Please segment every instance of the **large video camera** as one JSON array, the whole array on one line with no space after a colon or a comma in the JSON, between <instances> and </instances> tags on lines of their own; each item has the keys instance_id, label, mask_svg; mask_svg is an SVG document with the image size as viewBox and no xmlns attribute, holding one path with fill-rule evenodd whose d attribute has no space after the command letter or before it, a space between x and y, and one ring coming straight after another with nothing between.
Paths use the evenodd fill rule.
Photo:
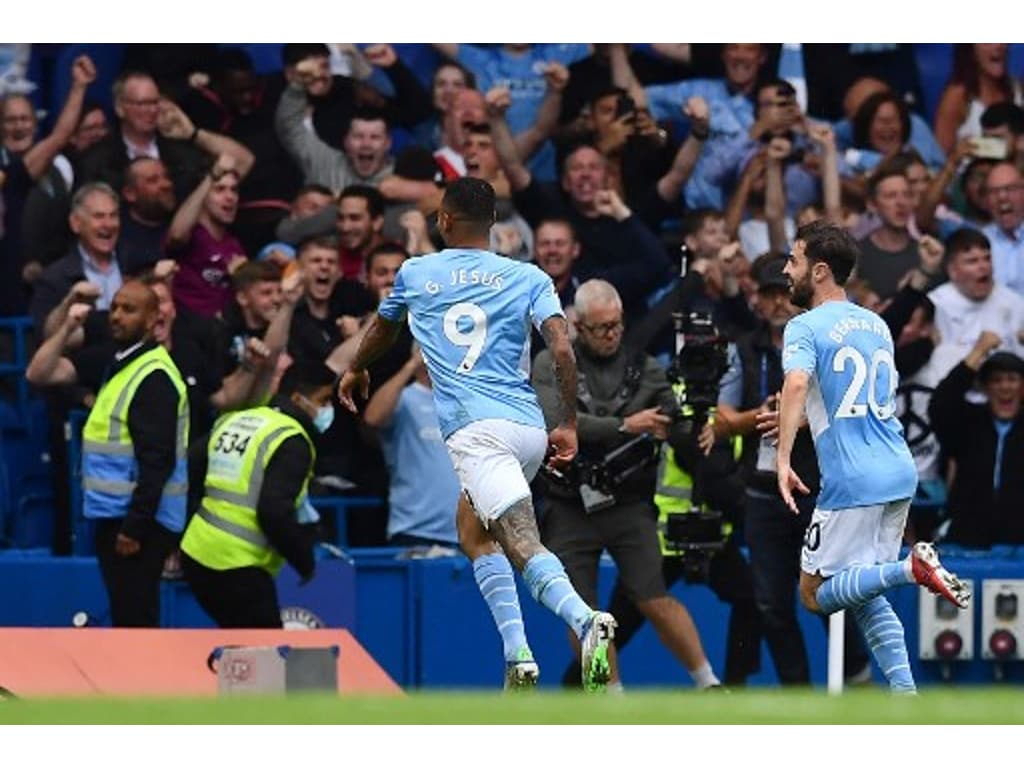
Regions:
<instances>
[{"instance_id":1,"label":"large video camera","mask_svg":"<svg viewBox=\"0 0 1024 768\"><path fill-rule=\"evenodd\" d=\"M709 314L701 312L672 313L676 336L676 353L668 369L668 375L673 384L683 384L677 391L680 418L690 422L692 430L699 432L709 415L717 405L721 379L728 367L727 342L718 332Z\"/></svg>"},{"instance_id":2,"label":"large video camera","mask_svg":"<svg viewBox=\"0 0 1024 768\"><path fill-rule=\"evenodd\" d=\"M566 487L578 488L585 511L589 514L611 507L616 503L615 492L630 477L655 463L658 455L656 442L649 434L642 434L612 450L596 461L578 456L566 474L542 465L542 471L550 480Z\"/></svg>"},{"instance_id":3,"label":"large video camera","mask_svg":"<svg viewBox=\"0 0 1024 768\"><path fill-rule=\"evenodd\" d=\"M676 335L676 354L669 367L668 376L675 386L678 408L677 421L684 425L688 434L695 439L717 406L721 380L728 367L727 341L718 333L710 314L692 311L685 313L672 313ZM692 471L693 481L690 511L683 513L668 514L664 532L665 549L684 558L685 578L690 582L703 582L707 580L711 558L725 547L722 511L705 508L699 471Z\"/></svg>"}]
</instances>

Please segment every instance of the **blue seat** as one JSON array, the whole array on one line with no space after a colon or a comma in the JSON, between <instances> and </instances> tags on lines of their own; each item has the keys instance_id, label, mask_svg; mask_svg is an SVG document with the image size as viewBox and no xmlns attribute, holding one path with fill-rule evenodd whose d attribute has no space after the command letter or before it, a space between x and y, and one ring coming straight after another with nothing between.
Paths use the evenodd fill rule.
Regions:
<instances>
[{"instance_id":1,"label":"blue seat","mask_svg":"<svg viewBox=\"0 0 1024 768\"><path fill-rule=\"evenodd\" d=\"M930 124L933 122L936 109L943 89L951 73L953 48L952 44L944 43L914 44L914 52L919 72L922 94L924 99L923 114Z\"/></svg>"},{"instance_id":2,"label":"blue seat","mask_svg":"<svg viewBox=\"0 0 1024 768\"><path fill-rule=\"evenodd\" d=\"M339 547L344 548L348 546L347 527L347 512L351 508L382 506L385 502L383 498L368 496L342 496L338 495L324 496L309 495L309 499L315 509L322 514L327 511L331 511L335 514L336 526L336 538L334 543Z\"/></svg>"},{"instance_id":3,"label":"blue seat","mask_svg":"<svg viewBox=\"0 0 1024 768\"><path fill-rule=\"evenodd\" d=\"M30 318L22 315L17 317L0 317L0 334L8 335L11 339L12 359L0 361L0 378L12 378L14 382L16 396L13 406L13 416L9 412L4 419L0 419L0 427L25 428L29 422L28 416L30 388L25 373L28 362L28 355L29 338L33 330Z\"/></svg>"}]
</instances>

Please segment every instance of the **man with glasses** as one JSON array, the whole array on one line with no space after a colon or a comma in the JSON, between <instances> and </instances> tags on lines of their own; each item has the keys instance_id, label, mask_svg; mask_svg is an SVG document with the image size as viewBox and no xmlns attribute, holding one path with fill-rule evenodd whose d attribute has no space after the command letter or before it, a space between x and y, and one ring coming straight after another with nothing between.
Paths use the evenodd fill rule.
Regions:
<instances>
[{"instance_id":1,"label":"man with glasses","mask_svg":"<svg viewBox=\"0 0 1024 768\"><path fill-rule=\"evenodd\" d=\"M985 184L985 199L993 221L982 229L991 244L992 267L994 280L1024 296L1024 178L1012 162L1000 162L991 169Z\"/></svg>"},{"instance_id":2,"label":"man with glasses","mask_svg":"<svg viewBox=\"0 0 1024 768\"><path fill-rule=\"evenodd\" d=\"M720 684L703 652L697 630L687 609L666 591L656 524L657 511L654 505L658 441L683 442L687 437L669 416L677 407L665 370L651 357L623 345L623 305L616 288L602 279L584 281L575 294L577 337L575 347L578 370L577 409L580 465L599 463L610 451L637 440L639 469L608 494L598 493L570 471L566 484L547 477L547 509L542 522L542 540L562 561L573 585L589 605L597 604L598 561L606 548L618 566L620 584L642 615L651 621L665 646L683 663L699 688ZM558 387L551 370L550 352L542 351L536 359L532 381L549 427L558 420ZM618 682L617 661L612 653L612 682Z\"/></svg>"},{"instance_id":3,"label":"man with glasses","mask_svg":"<svg viewBox=\"0 0 1024 768\"><path fill-rule=\"evenodd\" d=\"M231 155L251 165L251 154L237 142L223 135L194 126L190 119L172 102L161 96L157 84L149 74L131 71L120 74L113 84L114 107L119 121L119 127L91 147L82 155L78 170L77 184L103 180L116 190L122 189L127 168L131 161L143 157L162 160L173 181L177 198L183 201L199 182L205 169L212 164L211 160L222 154Z\"/></svg>"}]
</instances>

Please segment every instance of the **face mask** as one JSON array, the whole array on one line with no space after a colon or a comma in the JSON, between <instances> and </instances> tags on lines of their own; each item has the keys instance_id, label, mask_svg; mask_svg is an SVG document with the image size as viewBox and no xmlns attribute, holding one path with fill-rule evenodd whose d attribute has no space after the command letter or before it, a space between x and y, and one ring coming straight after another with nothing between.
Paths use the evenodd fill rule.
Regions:
<instances>
[{"instance_id":1,"label":"face mask","mask_svg":"<svg viewBox=\"0 0 1024 768\"><path fill-rule=\"evenodd\" d=\"M319 433L323 434L329 429L333 422L335 413L333 404L327 404L317 409L316 415L313 420L314 426Z\"/></svg>"}]
</instances>

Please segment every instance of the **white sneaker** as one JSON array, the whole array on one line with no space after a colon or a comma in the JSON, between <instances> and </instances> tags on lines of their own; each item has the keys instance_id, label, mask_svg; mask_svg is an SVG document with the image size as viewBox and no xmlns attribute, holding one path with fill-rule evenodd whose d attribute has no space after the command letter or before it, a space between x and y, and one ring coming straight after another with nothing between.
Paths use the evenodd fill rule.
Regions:
<instances>
[{"instance_id":1,"label":"white sneaker","mask_svg":"<svg viewBox=\"0 0 1024 768\"><path fill-rule=\"evenodd\" d=\"M581 639L581 664L583 689L588 692L605 692L611 673L608 655L608 646L614 636L614 632L617 622L611 614L595 611Z\"/></svg>"}]
</instances>

